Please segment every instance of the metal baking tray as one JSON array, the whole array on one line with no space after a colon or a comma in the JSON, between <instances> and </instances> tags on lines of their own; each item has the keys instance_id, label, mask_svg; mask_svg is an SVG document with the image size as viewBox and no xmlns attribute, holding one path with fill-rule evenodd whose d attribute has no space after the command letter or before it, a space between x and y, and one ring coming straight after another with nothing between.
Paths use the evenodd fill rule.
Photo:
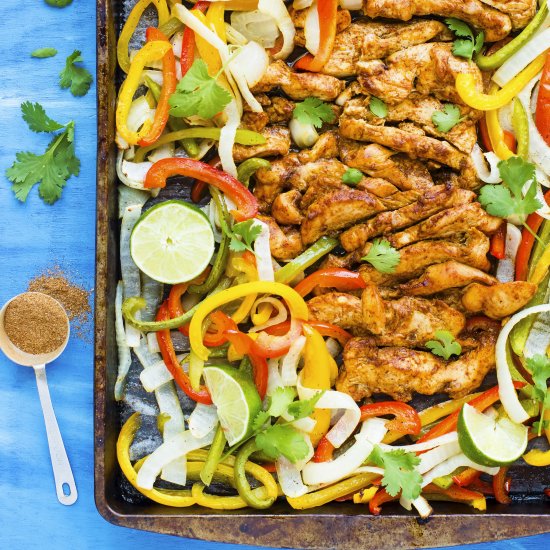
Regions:
<instances>
[{"instance_id":1,"label":"metal baking tray","mask_svg":"<svg viewBox=\"0 0 550 550\"><path fill-rule=\"evenodd\" d=\"M519 465L512 470L514 482L512 489L514 501L510 507L489 502L487 513L479 513L463 505L435 502L435 512L426 522L392 504L386 506L381 516L371 516L363 506L346 503L335 503L311 510L297 512L281 501L267 511L245 510L226 512L195 507L180 509L167 508L142 498L133 498L125 486L117 463L115 448L123 412L114 400L113 393L117 364L113 306L116 286L119 276L118 247L119 222L117 208L116 148L114 143L115 121L115 102L117 89L116 38L126 2L112 0L97 0L97 95L98 117L96 272L95 297L95 383L94 387L95 427L95 500L99 512L108 521L116 525L204 540L275 547L323 549L333 548L348 549L402 548L447 546L531 535L550 531L549 505L542 498L542 489L550 484L548 469L538 470Z\"/></svg>"}]
</instances>

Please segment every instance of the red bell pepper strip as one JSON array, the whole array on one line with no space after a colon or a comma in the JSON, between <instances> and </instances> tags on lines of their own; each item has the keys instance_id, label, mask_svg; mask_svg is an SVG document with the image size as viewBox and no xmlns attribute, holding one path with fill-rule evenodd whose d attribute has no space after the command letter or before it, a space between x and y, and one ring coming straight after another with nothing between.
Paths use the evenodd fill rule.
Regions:
<instances>
[{"instance_id":1,"label":"red bell pepper strip","mask_svg":"<svg viewBox=\"0 0 550 550\"><path fill-rule=\"evenodd\" d=\"M490 138L485 117L479 120L479 128L480 138L483 145L486 151L491 152L493 151L493 149ZM516 140L514 134L507 130L503 130L504 143L511 151L515 153L517 149L517 145Z\"/></svg>"},{"instance_id":2,"label":"red bell pepper strip","mask_svg":"<svg viewBox=\"0 0 550 550\"><path fill-rule=\"evenodd\" d=\"M399 495L393 496L389 495L386 490L382 488L383 489L379 489L369 503L369 511L374 515L379 515L381 512L381 505L385 503L398 500L400 498Z\"/></svg>"},{"instance_id":3,"label":"red bell pepper strip","mask_svg":"<svg viewBox=\"0 0 550 550\"><path fill-rule=\"evenodd\" d=\"M308 325L309 325L320 333L323 337L331 337L335 339L343 346L352 338L351 334L338 326L323 322L308 320ZM290 328L290 321L286 321L266 328L265 332L271 335L281 336L287 334Z\"/></svg>"},{"instance_id":4,"label":"red bell pepper strip","mask_svg":"<svg viewBox=\"0 0 550 550\"><path fill-rule=\"evenodd\" d=\"M161 330L157 332L157 339L164 363L178 385L185 393L189 397L195 401L207 405L212 404L211 398L206 388L203 387L197 391L192 388L189 378L181 366L176 356L169 330ZM165 321L170 319L170 315L167 302L164 302L157 312L156 321Z\"/></svg>"},{"instance_id":5,"label":"red bell pepper strip","mask_svg":"<svg viewBox=\"0 0 550 550\"><path fill-rule=\"evenodd\" d=\"M509 495L510 478L506 478L509 467L501 467L498 472L493 478L493 487L495 499L502 504L511 504L511 499Z\"/></svg>"},{"instance_id":6,"label":"red bell pepper strip","mask_svg":"<svg viewBox=\"0 0 550 550\"><path fill-rule=\"evenodd\" d=\"M461 472L462 473L457 474L452 477L453 482L460 487L466 487L470 486L473 482L477 480L481 474L481 472L472 468L467 468Z\"/></svg>"},{"instance_id":7,"label":"red bell pepper strip","mask_svg":"<svg viewBox=\"0 0 550 550\"><path fill-rule=\"evenodd\" d=\"M505 258L506 241L507 233L507 223L503 222L500 226L498 230L491 236L490 245L490 251L491 255L497 259L501 260Z\"/></svg>"},{"instance_id":8,"label":"red bell pepper strip","mask_svg":"<svg viewBox=\"0 0 550 550\"><path fill-rule=\"evenodd\" d=\"M165 158L154 163L147 173L144 188L165 188L167 178L174 176L182 176L199 179L218 188L222 192L228 195L237 205L238 209L231 212L237 221L242 221L253 218L258 214L258 202L252 193L234 177L222 171L215 169L203 162L187 158Z\"/></svg>"},{"instance_id":9,"label":"red bell pepper strip","mask_svg":"<svg viewBox=\"0 0 550 550\"><path fill-rule=\"evenodd\" d=\"M545 496L550 498L550 488L545 488L543 491L545 495Z\"/></svg>"},{"instance_id":10,"label":"red bell pepper strip","mask_svg":"<svg viewBox=\"0 0 550 550\"><path fill-rule=\"evenodd\" d=\"M170 107L168 101L170 96L174 93L177 83L175 59L173 49L169 49L162 59L162 65L163 83L160 97L156 109L153 123L148 134L142 137L138 142L139 146L144 147L154 144L158 140L164 129L168 121ZM149 27L146 32L146 38L147 42L156 41L168 41L165 35L158 29L154 27Z\"/></svg>"},{"instance_id":11,"label":"red bell pepper strip","mask_svg":"<svg viewBox=\"0 0 550 550\"><path fill-rule=\"evenodd\" d=\"M188 27L185 27L182 38L182 46L180 59L182 78L186 74L193 64L195 57L195 38L194 31ZM204 13L210 5L210 2L200 1L195 4L193 8Z\"/></svg>"},{"instance_id":12,"label":"red bell pepper strip","mask_svg":"<svg viewBox=\"0 0 550 550\"><path fill-rule=\"evenodd\" d=\"M360 407L361 415L360 421L362 422L368 418L393 415L396 417L385 425L388 430L396 431L403 434L419 435L422 425L421 420L416 410L411 406L404 403L393 401L382 402L367 404Z\"/></svg>"},{"instance_id":13,"label":"red bell pepper strip","mask_svg":"<svg viewBox=\"0 0 550 550\"><path fill-rule=\"evenodd\" d=\"M469 503L473 501L482 499L485 497L482 493L453 485L446 489L440 487L434 484L427 484L421 493L429 500L431 495L438 495L446 497L444 500Z\"/></svg>"},{"instance_id":14,"label":"red bell pepper strip","mask_svg":"<svg viewBox=\"0 0 550 550\"><path fill-rule=\"evenodd\" d=\"M337 27L337 20L338 0L318 0L317 8L318 12L320 37L318 53L314 56L308 54L297 61L294 66L295 68L314 72L319 72L324 66L330 57L332 52L335 40Z\"/></svg>"},{"instance_id":15,"label":"red bell pepper strip","mask_svg":"<svg viewBox=\"0 0 550 550\"><path fill-rule=\"evenodd\" d=\"M195 203L199 203L205 195L207 190L208 186L205 182L201 181L195 181L192 187L191 194L191 198ZM221 162L219 156L216 156L207 163L215 169L221 169Z\"/></svg>"},{"instance_id":16,"label":"red bell pepper strip","mask_svg":"<svg viewBox=\"0 0 550 550\"><path fill-rule=\"evenodd\" d=\"M484 495L489 496L494 496L494 491L492 483L489 483L478 478L473 481L468 487L469 490L476 491Z\"/></svg>"},{"instance_id":17,"label":"red bell pepper strip","mask_svg":"<svg viewBox=\"0 0 550 550\"><path fill-rule=\"evenodd\" d=\"M524 228L522 231L522 238L516 254L515 273L515 281L523 281L527 280L529 268L529 261L534 243L535 239L532 233L537 234L544 219L536 213L532 213L527 218L526 223L533 233ZM550 190L544 196L546 202L550 205Z\"/></svg>"},{"instance_id":18,"label":"red bell pepper strip","mask_svg":"<svg viewBox=\"0 0 550 550\"><path fill-rule=\"evenodd\" d=\"M271 473L276 473L276 467L274 463L264 463L260 465L268 472Z\"/></svg>"},{"instance_id":19,"label":"red bell pepper strip","mask_svg":"<svg viewBox=\"0 0 550 550\"><path fill-rule=\"evenodd\" d=\"M460 412L460 408L458 411L454 412L431 429L418 440L417 443L421 443L449 433L456 430ZM499 389L497 385L496 387L491 388L469 402L469 404L478 410L483 411L499 400ZM519 389L526 385L524 382L514 381L514 388Z\"/></svg>"},{"instance_id":20,"label":"red bell pepper strip","mask_svg":"<svg viewBox=\"0 0 550 550\"><path fill-rule=\"evenodd\" d=\"M540 82L535 117L535 123L541 135L544 139L546 143L550 146L550 55L547 55Z\"/></svg>"},{"instance_id":21,"label":"red bell pepper strip","mask_svg":"<svg viewBox=\"0 0 550 550\"><path fill-rule=\"evenodd\" d=\"M322 437L317 446L314 455L312 459L315 463L326 462L332 460L333 453L335 448L326 437Z\"/></svg>"},{"instance_id":22,"label":"red bell pepper strip","mask_svg":"<svg viewBox=\"0 0 550 550\"><path fill-rule=\"evenodd\" d=\"M293 288L303 297L310 293L317 286L324 288L335 288L339 290L346 291L366 288L366 283L359 273L342 268L333 267L319 270L308 276Z\"/></svg>"}]
</instances>

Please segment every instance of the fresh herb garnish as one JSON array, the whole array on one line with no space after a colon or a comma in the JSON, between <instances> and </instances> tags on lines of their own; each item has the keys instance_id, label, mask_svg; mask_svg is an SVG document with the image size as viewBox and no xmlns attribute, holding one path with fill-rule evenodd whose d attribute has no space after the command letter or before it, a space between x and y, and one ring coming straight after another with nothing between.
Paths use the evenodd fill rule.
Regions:
<instances>
[{"instance_id":1,"label":"fresh herb garnish","mask_svg":"<svg viewBox=\"0 0 550 550\"><path fill-rule=\"evenodd\" d=\"M476 37L473 32L465 22L455 18L446 18L445 21L449 28L459 38L454 41L452 51L455 56L472 59L474 53L479 53L484 43L484 33L480 32Z\"/></svg>"},{"instance_id":2,"label":"fresh herb garnish","mask_svg":"<svg viewBox=\"0 0 550 550\"><path fill-rule=\"evenodd\" d=\"M400 261L400 253L385 239L378 238L373 241L370 249L366 256L362 257L361 260L369 263L378 271L382 273L394 273L396 268Z\"/></svg>"},{"instance_id":3,"label":"fresh herb garnish","mask_svg":"<svg viewBox=\"0 0 550 550\"><path fill-rule=\"evenodd\" d=\"M32 52L31 53L31 57L36 58L47 58L55 56L58 53L56 48L46 47L46 48L42 48L36 49Z\"/></svg>"},{"instance_id":4,"label":"fresh herb garnish","mask_svg":"<svg viewBox=\"0 0 550 550\"><path fill-rule=\"evenodd\" d=\"M309 450L309 446L305 440L304 436L289 424L276 424L269 427L256 435L255 440L259 449L272 459L277 460L280 456L284 456L290 461L294 463L306 457Z\"/></svg>"},{"instance_id":5,"label":"fresh herb garnish","mask_svg":"<svg viewBox=\"0 0 550 550\"><path fill-rule=\"evenodd\" d=\"M305 400L300 400L292 402L288 407L287 412L294 420L298 420L310 416L314 412L315 406L319 400L322 396L324 392L319 392L309 399Z\"/></svg>"},{"instance_id":6,"label":"fresh herb garnish","mask_svg":"<svg viewBox=\"0 0 550 550\"><path fill-rule=\"evenodd\" d=\"M400 491L403 498L410 500L414 500L421 494L422 475L414 468L420 464L420 458L413 453L400 449L385 452L376 444L367 460L384 469L384 475L382 479L382 483L385 487L387 492L390 496L396 496Z\"/></svg>"},{"instance_id":7,"label":"fresh herb garnish","mask_svg":"<svg viewBox=\"0 0 550 550\"><path fill-rule=\"evenodd\" d=\"M453 335L451 332L444 330L437 330L434 335L437 340L430 340L425 344L428 349L430 349L433 354L441 357L447 360L453 355L460 355L462 348L460 344L455 340Z\"/></svg>"},{"instance_id":8,"label":"fresh herb garnish","mask_svg":"<svg viewBox=\"0 0 550 550\"><path fill-rule=\"evenodd\" d=\"M382 100L374 96L370 98L369 105L369 111L377 117L382 118L386 117L388 113L388 109L386 103Z\"/></svg>"},{"instance_id":9,"label":"fresh herb garnish","mask_svg":"<svg viewBox=\"0 0 550 550\"><path fill-rule=\"evenodd\" d=\"M295 105L293 112L293 118L304 124L311 124L317 128L321 128L324 122L330 123L334 121L336 117L334 112L329 105L317 98L309 97L302 102Z\"/></svg>"},{"instance_id":10,"label":"fresh herb garnish","mask_svg":"<svg viewBox=\"0 0 550 550\"><path fill-rule=\"evenodd\" d=\"M452 128L464 120L464 117L460 117L460 110L458 106L450 103L444 105L441 111L435 111L432 115L432 120L438 131L445 133L449 132Z\"/></svg>"},{"instance_id":11,"label":"fresh herb garnish","mask_svg":"<svg viewBox=\"0 0 550 550\"><path fill-rule=\"evenodd\" d=\"M258 224L252 219L232 225L234 227L226 233L231 238L229 247L232 252L244 252L246 249L253 253L252 245L255 240L260 234L262 230L262 226Z\"/></svg>"},{"instance_id":12,"label":"fresh herb garnish","mask_svg":"<svg viewBox=\"0 0 550 550\"><path fill-rule=\"evenodd\" d=\"M30 191L35 184L39 183L39 195L47 204L52 204L60 198L62 190L70 176L79 174L80 162L74 152L74 120L62 125L48 117L42 106L37 103L24 102L21 106L23 117L32 131L50 133L63 129L64 131L54 136L43 154L39 155L29 152L17 152L16 160L11 167L6 170L6 176L13 183L12 188L18 200L25 202Z\"/></svg>"},{"instance_id":13,"label":"fresh herb garnish","mask_svg":"<svg viewBox=\"0 0 550 550\"><path fill-rule=\"evenodd\" d=\"M80 50L75 50L71 55L67 57L65 67L60 73L60 87L64 89L69 88L73 96L78 97L86 95L90 88L93 78L90 72L83 67L76 65L78 63L82 63L83 59Z\"/></svg>"},{"instance_id":14,"label":"fresh herb garnish","mask_svg":"<svg viewBox=\"0 0 550 550\"><path fill-rule=\"evenodd\" d=\"M534 385L533 392L533 397L542 404L540 415L541 419L535 428L539 436L544 428L548 420L543 420L545 411L550 408L550 392L548 389L548 380L550 377L550 359L546 356L541 354L537 354L526 359L526 365L532 376Z\"/></svg>"},{"instance_id":15,"label":"fresh herb garnish","mask_svg":"<svg viewBox=\"0 0 550 550\"><path fill-rule=\"evenodd\" d=\"M207 64L201 59L195 61L183 78L177 83L176 91L169 97L170 115L177 117L187 117L196 115L205 119L210 119L222 111L232 100L231 94L223 87L216 82L223 71L223 67L215 77L209 76Z\"/></svg>"},{"instance_id":16,"label":"fresh herb garnish","mask_svg":"<svg viewBox=\"0 0 550 550\"><path fill-rule=\"evenodd\" d=\"M48 5L61 8L65 7L71 4L73 0L45 0Z\"/></svg>"},{"instance_id":17,"label":"fresh herb garnish","mask_svg":"<svg viewBox=\"0 0 550 550\"><path fill-rule=\"evenodd\" d=\"M363 178L363 173L359 170L355 168L348 168L342 177L342 183L353 186L357 185Z\"/></svg>"}]
</instances>

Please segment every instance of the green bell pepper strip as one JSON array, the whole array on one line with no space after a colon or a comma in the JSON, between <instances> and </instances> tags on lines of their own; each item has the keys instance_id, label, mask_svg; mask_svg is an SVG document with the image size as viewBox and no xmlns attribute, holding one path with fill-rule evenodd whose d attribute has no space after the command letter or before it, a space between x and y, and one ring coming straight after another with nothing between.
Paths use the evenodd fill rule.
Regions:
<instances>
[{"instance_id":1,"label":"green bell pepper strip","mask_svg":"<svg viewBox=\"0 0 550 550\"><path fill-rule=\"evenodd\" d=\"M237 179L244 185L248 188L250 183L250 178L257 170L262 169L271 169L271 163L265 159L257 158L250 158L241 163L237 169Z\"/></svg>"},{"instance_id":2,"label":"green bell pepper strip","mask_svg":"<svg viewBox=\"0 0 550 550\"><path fill-rule=\"evenodd\" d=\"M214 358L226 358L229 345L228 343L221 346L215 347L210 349L209 359Z\"/></svg>"},{"instance_id":3,"label":"green bell pepper strip","mask_svg":"<svg viewBox=\"0 0 550 550\"><path fill-rule=\"evenodd\" d=\"M306 250L279 270L275 272L275 281L278 282L288 284L300 274L332 250L338 245L338 240L334 238L323 236Z\"/></svg>"},{"instance_id":4,"label":"green bell pepper strip","mask_svg":"<svg viewBox=\"0 0 550 550\"><path fill-rule=\"evenodd\" d=\"M527 116L524 108L521 102L516 99L514 103L512 119L512 123L517 143L517 155L526 160L528 159L529 149L529 125Z\"/></svg>"},{"instance_id":5,"label":"green bell pepper strip","mask_svg":"<svg viewBox=\"0 0 550 550\"><path fill-rule=\"evenodd\" d=\"M482 54L478 54L474 59L481 70L487 71L496 69L520 49L530 40L543 23L548 14L548 7L545 0L538 12L535 16L522 32L492 55L486 56Z\"/></svg>"},{"instance_id":6,"label":"green bell pepper strip","mask_svg":"<svg viewBox=\"0 0 550 550\"><path fill-rule=\"evenodd\" d=\"M269 497L265 499L260 499L254 494L246 477L245 468L246 463L251 454L258 450L255 440L249 440L239 451L236 457L234 467L234 472L235 484L240 496L246 501L249 506L258 509L265 509L270 507L277 498Z\"/></svg>"},{"instance_id":7,"label":"green bell pepper strip","mask_svg":"<svg viewBox=\"0 0 550 550\"><path fill-rule=\"evenodd\" d=\"M208 487L212 481L214 474L222 456L226 443L226 439L222 427L218 424L215 435L202 469L200 473L200 480Z\"/></svg>"},{"instance_id":8,"label":"green bell pepper strip","mask_svg":"<svg viewBox=\"0 0 550 550\"><path fill-rule=\"evenodd\" d=\"M165 35L169 38L178 32L183 29L184 25L179 19L172 17L167 21L159 26L159 30Z\"/></svg>"}]
</instances>

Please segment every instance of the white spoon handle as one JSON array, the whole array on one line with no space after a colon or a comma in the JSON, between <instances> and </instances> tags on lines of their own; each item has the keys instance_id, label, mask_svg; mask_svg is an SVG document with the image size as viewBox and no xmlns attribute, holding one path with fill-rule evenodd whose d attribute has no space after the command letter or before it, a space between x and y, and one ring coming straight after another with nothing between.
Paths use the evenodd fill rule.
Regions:
<instances>
[{"instance_id":1,"label":"white spoon handle","mask_svg":"<svg viewBox=\"0 0 550 550\"><path fill-rule=\"evenodd\" d=\"M46 429L49 449L54 476L57 496L60 503L67 505L73 504L77 499L77 491L73 475L52 405L46 377L45 365L34 366L38 391L42 408Z\"/></svg>"}]
</instances>

